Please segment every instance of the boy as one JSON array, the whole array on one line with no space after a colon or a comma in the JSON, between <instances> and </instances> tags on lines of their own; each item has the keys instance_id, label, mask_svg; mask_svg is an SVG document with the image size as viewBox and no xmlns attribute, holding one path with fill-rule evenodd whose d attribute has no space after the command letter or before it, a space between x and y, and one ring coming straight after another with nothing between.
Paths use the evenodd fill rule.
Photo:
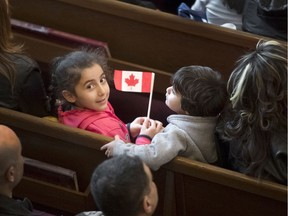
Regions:
<instances>
[{"instance_id":1,"label":"boy","mask_svg":"<svg viewBox=\"0 0 288 216\"><path fill-rule=\"evenodd\" d=\"M187 66L179 69L172 78L172 86L168 87L166 91L166 105L177 114L170 115L167 119L168 123L164 130L153 137L151 144L147 145L140 145L126 144L120 140L119 141L116 135L115 140L103 146L100 150L106 150L105 153L107 156L120 155L125 153L139 156L151 169L156 170L162 165L170 161L178 155L206 163L214 163L218 160L214 135L217 119L219 114L225 106L227 99L226 85L221 79L220 74L208 67L196 66ZM144 123L140 131L146 130L149 125Z\"/></svg>"}]
</instances>

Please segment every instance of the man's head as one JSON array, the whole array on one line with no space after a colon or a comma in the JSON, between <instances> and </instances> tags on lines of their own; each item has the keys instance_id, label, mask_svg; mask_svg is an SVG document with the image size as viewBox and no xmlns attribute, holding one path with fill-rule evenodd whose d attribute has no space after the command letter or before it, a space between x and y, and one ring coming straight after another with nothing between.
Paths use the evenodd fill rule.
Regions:
<instances>
[{"instance_id":1,"label":"man's head","mask_svg":"<svg viewBox=\"0 0 288 216\"><path fill-rule=\"evenodd\" d=\"M152 215L158 203L158 195L156 186L153 181L150 169L136 156L123 155L114 157L105 161L96 168L91 179L91 191L98 208L103 212L105 216L110 216L123 215L127 216Z\"/></svg>"},{"instance_id":2,"label":"man's head","mask_svg":"<svg viewBox=\"0 0 288 216\"><path fill-rule=\"evenodd\" d=\"M172 85L173 91L181 97L180 101L181 105L181 109L187 114L194 116L203 116L201 117L217 116L223 109L228 99L228 96L225 82L221 80L221 74L215 71L208 67L198 66L187 66L181 68L173 75L172 80Z\"/></svg>"},{"instance_id":3,"label":"man's head","mask_svg":"<svg viewBox=\"0 0 288 216\"><path fill-rule=\"evenodd\" d=\"M13 189L20 181L23 175L23 165L24 161L22 155L22 149L20 141L16 134L9 128L3 125L0 125L0 194L10 197L12 197L12 193Z\"/></svg>"}]
</instances>

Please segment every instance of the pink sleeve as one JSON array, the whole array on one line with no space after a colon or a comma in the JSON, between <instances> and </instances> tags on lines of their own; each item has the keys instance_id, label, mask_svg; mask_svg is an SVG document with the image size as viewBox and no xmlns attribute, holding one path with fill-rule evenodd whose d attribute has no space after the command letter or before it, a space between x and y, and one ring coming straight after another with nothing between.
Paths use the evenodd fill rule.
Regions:
<instances>
[{"instance_id":1,"label":"pink sleeve","mask_svg":"<svg viewBox=\"0 0 288 216\"><path fill-rule=\"evenodd\" d=\"M145 145L150 144L152 139L148 136L146 135L140 135L138 136L137 137L135 143L137 145Z\"/></svg>"}]
</instances>

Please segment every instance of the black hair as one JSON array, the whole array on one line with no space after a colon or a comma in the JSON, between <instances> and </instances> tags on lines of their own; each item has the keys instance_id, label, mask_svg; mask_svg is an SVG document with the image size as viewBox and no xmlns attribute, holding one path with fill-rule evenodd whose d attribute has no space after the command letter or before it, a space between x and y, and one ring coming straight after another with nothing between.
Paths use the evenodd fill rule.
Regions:
<instances>
[{"instance_id":1,"label":"black hair","mask_svg":"<svg viewBox=\"0 0 288 216\"><path fill-rule=\"evenodd\" d=\"M239 14L242 14L245 4L246 0L223 0L223 4L225 5L227 4L230 9L232 9L237 10L235 11Z\"/></svg>"},{"instance_id":2,"label":"black hair","mask_svg":"<svg viewBox=\"0 0 288 216\"><path fill-rule=\"evenodd\" d=\"M98 208L103 212L105 216L116 216L120 215L131 216L135 216L143 211L143 203L144 195L148 193L150 189L149 184L149 179L144 169L144 164L138 156L120 155L122 156L115 156L112 158L105 161L96 168L91 179L91 192Z\"/></svg>"},{"instance_id":3,"label":"black hair","mask_svg":"<svg viewBox=\"0 0 288 216\"><path fill-rule=\"evenodd\" d=\"M51 83L49 90L51 94L52 101L52 107L58 106L60 102L63 107L63 110L67 110L72 105L66 101L62 94L62 90L66 90L72 93L75 93L75 87L81 78L81 74L84 69L91 67L95 64L97 64L101 67L105 74L108 81L111 81L111 72L109 67L107 63L108 59L104 49L100 48L95 49L88 47L82 47L80 49L59 57L54 58L51 65L51 72L52 76ZM57 112L54 110L55 114ZM56 102L58 99L58 103Z\"/></svg>"},{"instance_id":4,"label":"black hair","mask_svg":"<svg viewBox=\"0 0 288 216\"><path fill-rule=\"evenodd\" d=\"M287 125L287 47L275 41L259 41L255 50L243 56L238 62L238 64L230 76L227 87L231 103L227 109L227 113L224 119L223 137L227 140L236 140L240 147L235 152L234 157L241 158L242 161L240 166L245 167L245 173L262 179L263 170L267 163L271 158L271 148L273 135L282 130L286 135Z\"/></svg>"},{"instance_id":5,"label":"black hair","mask_svg":"<svg viewBox=\"0 0 288 216\"><path fill-rule=\"evenodd\" d=\"M217 116L222 110L224 108L228 98L225 82L221 80L221 75L217 72L208 67L198 66L187 66L179 69L172 77L172 84L175 91L181 95L181 108L185 111L190 115L195 116Z\"/></svg>"}]
</instances>

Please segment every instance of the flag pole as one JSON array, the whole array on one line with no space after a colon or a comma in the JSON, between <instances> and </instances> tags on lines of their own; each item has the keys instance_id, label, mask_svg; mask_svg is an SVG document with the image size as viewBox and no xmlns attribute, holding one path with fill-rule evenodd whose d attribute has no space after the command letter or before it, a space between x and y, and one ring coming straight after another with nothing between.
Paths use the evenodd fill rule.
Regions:
<instances>
[{"instance_id":1,"label":"flag pole","mask_svg":"<svg viewBox=\"0 0 288 216\"><path fill-rule=\"evenodd\" d=\"M155 73L152 73L151 88L150 90L149 101L148 105L147 118L150 118L150 114L151 108L152 100L154 85Z\"/></svg>"}]
</instances>

